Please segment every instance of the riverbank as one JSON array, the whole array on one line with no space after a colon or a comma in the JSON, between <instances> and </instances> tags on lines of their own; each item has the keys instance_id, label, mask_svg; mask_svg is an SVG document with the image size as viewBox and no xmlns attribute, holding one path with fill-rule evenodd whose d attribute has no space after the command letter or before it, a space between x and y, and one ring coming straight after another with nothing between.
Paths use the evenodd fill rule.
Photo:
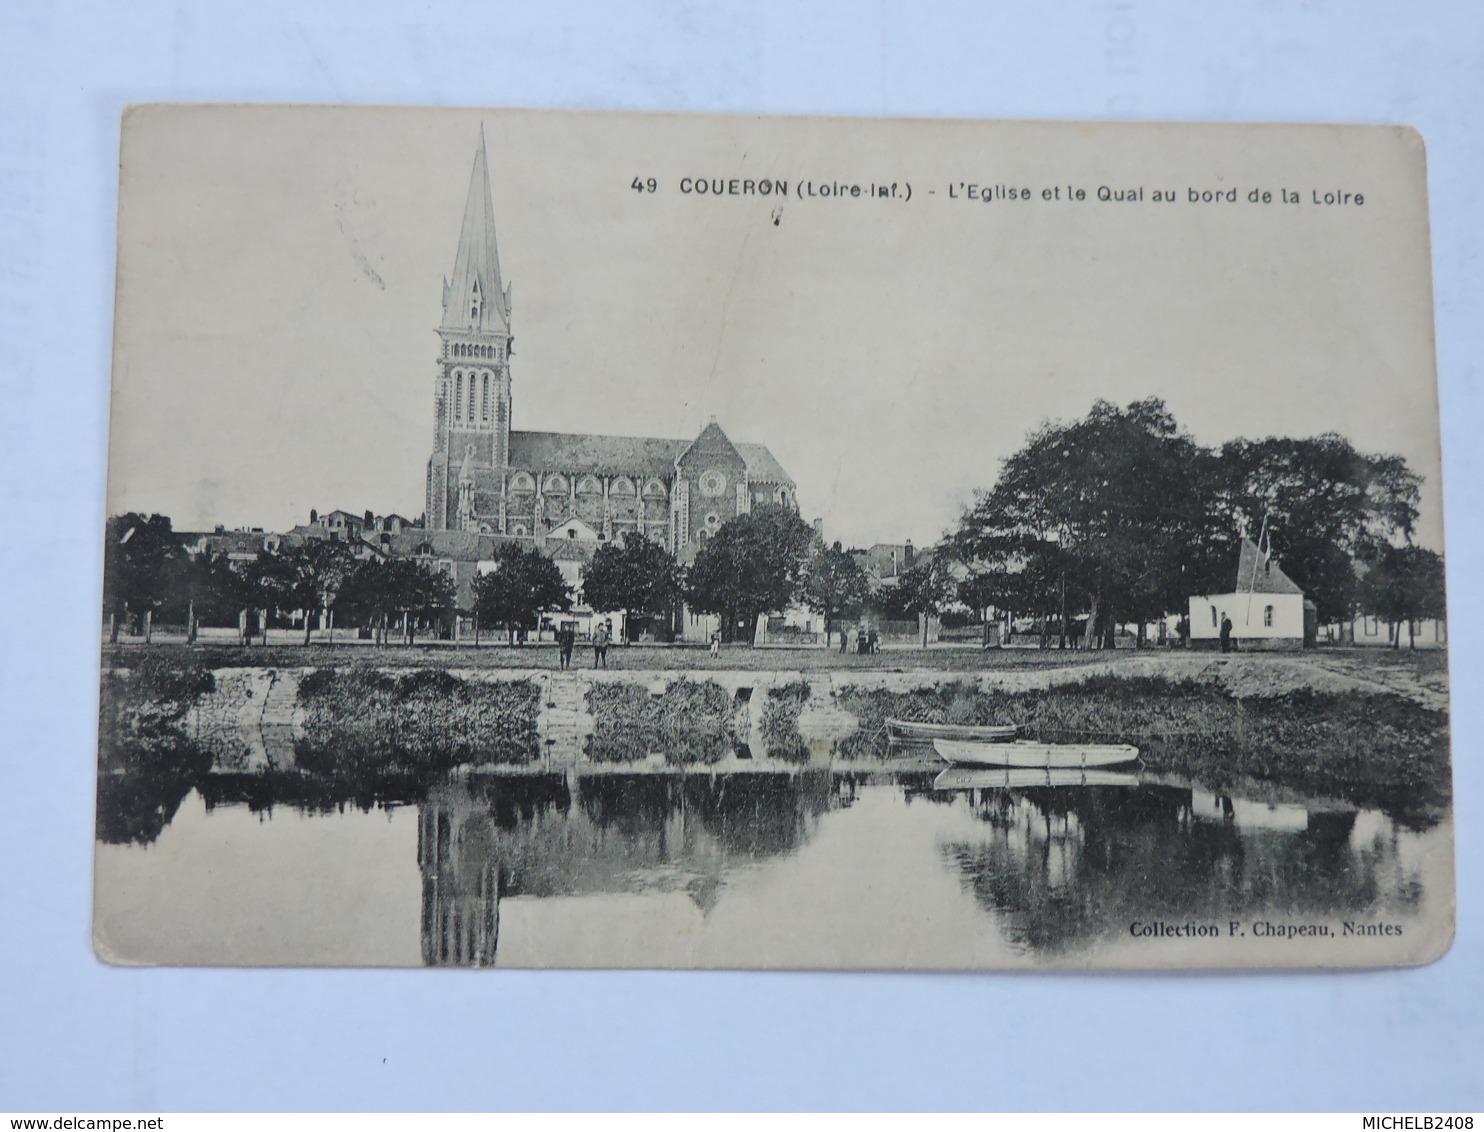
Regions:
<instances>
[{"instance_id":1,"label":"riverbank","mask_svg":"<svg viewBox=\"0 0 1484 1132\"><path fill-rule=\"evenodd\" d=\"M578 669L407 667L205 668L204 656L181 650L131 654L132 667L105 672L100 771L192 773L206 756L214 773L305 773L356 778L393 773L437 773L457 768L546 771L699 767L718 772L828 766L847 771L933 766L932 750L903 753L885 741L885 718L1017 724L1025 737L1057 742L1117 742L1138 745L1148 770L1198 779L1213 787L1253 779L1387 810L1414 824L1430 824L1452 801L1445 685L1423 669L1383 663L1343 671L1309 654L1083 654L1095 660L1073 666L1007 665L966 672L936 670Z\"/></svg>"}]
</instances>

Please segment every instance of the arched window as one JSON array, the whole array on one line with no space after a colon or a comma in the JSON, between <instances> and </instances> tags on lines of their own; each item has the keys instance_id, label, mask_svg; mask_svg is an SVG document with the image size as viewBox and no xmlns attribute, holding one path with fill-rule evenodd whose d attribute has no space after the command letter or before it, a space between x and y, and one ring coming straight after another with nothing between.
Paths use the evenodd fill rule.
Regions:
<instances>
[{"instance_id":1,"label":"arched window","mask_svg":"<svg viewBox=\"0 0 1484 1132\"><path fill-rule=\"evenodd\" d=\"M481 409L480 419L487 422L489 419L489 374L485 373L482 378Z\"/></svg>"},{"instance_id":2,"label":"arched window","mask_svg":"<svg viewBox=\"0 0 1484 1132\"><path fill-rule=\"evenodd\" d=\"M515 537L524 537L527 532L525 525L520 523L514 525L512 532Z\"/></svg>"},{"instance_id":3,"label":"arched window","mask_svg":"<svg viewBox=\"0 0 1484 1132\"><path fill-rule=\"evenodd\" d=\"M1274 607L1271 605L1266 605L1264 611L1264 626L1270 628L1273 624Z\"/></svg>"},{"instance_id":4,"label":"arched window","mask_svg":"<svg viewBox=\"0 0 1484 1132\"><path fill-rule=\"evenodd\" d=\"M467 418L471 424L475 419L476 395L476 388L475 375L471 373L469 377L468 402L468 411Z\"/></svg>"},{"instance_id":5,"label":"arched window","mask_svg":"<svg viewBox=\"0 0 1484 1132\"><path fill-rule=\"evenodd\" d=\"M1211 617L1212 627L1214 628L1218 627L1218 616L1216 607L1213 604L1210 608L1211 612Z\"/></svg>"},{"instance_id":6,"label":"arched window","mask_svg":"<svg viewBox=\"0 0 1484 1132\"><path fill-rule=\"evenodd\" d=\"M456 380L456 393L454 401L454 413L456 421L462 418L463 388L463 376L461 372L456 372L455 376Z\"/></svg>"}]
</instances>

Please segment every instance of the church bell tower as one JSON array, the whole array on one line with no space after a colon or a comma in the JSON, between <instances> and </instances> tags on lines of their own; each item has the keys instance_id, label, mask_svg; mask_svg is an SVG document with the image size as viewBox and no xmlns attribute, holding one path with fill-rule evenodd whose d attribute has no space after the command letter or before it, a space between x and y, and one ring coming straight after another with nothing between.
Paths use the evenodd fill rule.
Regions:
<instances>
[{"instance_id":1,"label":"church bell tower","mask_svg":"<svg viewBox=\"0 0 1484 1132\"><path fill-rule=\"evenodd\" d=\"M435 383L435 443L427 469L426 520L429 530L500 530L499 510L504 492L503 476L509 461L511 382L509 368L511 299L500 273L484 134L481 128L452 276L444 281L442 322L438 329L439 353Z\"/></svg>"}]
</instances>

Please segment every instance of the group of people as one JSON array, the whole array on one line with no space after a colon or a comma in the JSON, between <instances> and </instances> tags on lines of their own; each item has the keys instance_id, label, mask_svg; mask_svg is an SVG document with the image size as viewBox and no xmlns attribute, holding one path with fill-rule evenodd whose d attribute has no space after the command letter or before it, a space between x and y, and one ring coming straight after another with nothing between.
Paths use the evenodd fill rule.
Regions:
<instances>
[{"instance_id":1,"label":"group of people","mask_svg":"<svg viewBox=\"0 0 1484 1132\"><path fill-rule=\"evenodd\" d=\"M875 627L868 627L863 624L857 627L855 638L855 650L857 655L872 655L878 653L880 649L880 643L878 631ZM841 654L845 654L849 651L850 635L847 629L842 629L841 634L840 650Z\"/></svg>"},{"instance_id":2,"label":"group of people","mask_svg":"<svg viewBox=\"0 0 1484 1132\"><path fill-rule=\"evenodd\" d=\"M593 627L592 644L594 652L594 669L600 667L606 668L607 651L612 639L613 627L611 619L606 619ZM574 623L566 623L557 632L561 669L570 669L576 641L576 629Z\"/></svg>"}]
</instances>

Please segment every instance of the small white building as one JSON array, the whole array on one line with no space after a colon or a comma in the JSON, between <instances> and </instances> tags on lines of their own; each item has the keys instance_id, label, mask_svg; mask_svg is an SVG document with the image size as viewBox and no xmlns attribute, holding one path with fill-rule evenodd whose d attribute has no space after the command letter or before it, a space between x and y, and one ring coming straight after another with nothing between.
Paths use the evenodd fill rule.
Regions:
<instances>
[{"instance_id":1,"label":"small white building","mask_svg":"<svg viewBox=\"0 0 1484 1132\"><path fill-rule=\"evenodd\" d=\"M1297 649L1313 643L1317 622L1314 604L1306 600L1302 591L1281 569L1271 555L1261 553L1256 545L1244 537L1241 546L1234 590L1228 593L1191 596L1189 600L1190 643L1192 648L1219 648L1221 623L1225 617L1232 622L1231 640L1243 649Z\"/></svg>"}]
</instances>

